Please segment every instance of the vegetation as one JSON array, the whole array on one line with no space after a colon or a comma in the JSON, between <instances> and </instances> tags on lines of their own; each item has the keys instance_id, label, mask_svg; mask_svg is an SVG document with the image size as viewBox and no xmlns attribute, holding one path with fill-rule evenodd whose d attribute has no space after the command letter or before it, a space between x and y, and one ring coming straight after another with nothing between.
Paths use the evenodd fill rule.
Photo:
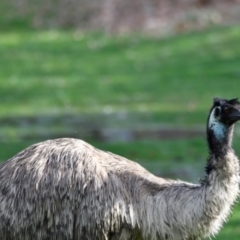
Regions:
<instances>
[{"instance_id":1,"label":"vegetation","mask_svg":"<svg viewBox=\"0 0 240 240\"><path fill-rule=\"evenodd\" d=\"M1 118L0 135L1 145L0 160L6 160L22 149L39 140L38 136L44 132L50 133L46 138L52 138L56 132L60 132L62 136L68 137L75 131L76 135L81 139L88 122L98 129L105 128L136 129L152 129L167 125L182 128L197 128L204 129L208 110L214 96L229 97L240 97L239 65L240 59L240 28L236 26L211 29L201 32L194 32L177 36L173 36L163 39L145 37L138 35L114 37L93 33L85 33L77 31L37 31L27 30L2 32L0 40L0 91L1 101L0 108ZM163 140L148 139L125 142L100 142L95 139L86 139L97 147L116 153L140 162L154 172L160 173L152 163L160 164L169 174L172 166L193 165L201 163L200 171L197 176L202 176L204 163L207 156L207 150L204 137L196 137L189 139ZM230 221L216 239L221 240L228 238L233 240L239 238L240 230L238 221L240 217L240 206L237 206ZM240 156L240 127L237 127L234 142L236 151ZM61 121L65 116L71 116L65 121ZM74 121L80 116L84 120ZM46 139L43 135L40 140Z\"/></svg>"}]
</instances>

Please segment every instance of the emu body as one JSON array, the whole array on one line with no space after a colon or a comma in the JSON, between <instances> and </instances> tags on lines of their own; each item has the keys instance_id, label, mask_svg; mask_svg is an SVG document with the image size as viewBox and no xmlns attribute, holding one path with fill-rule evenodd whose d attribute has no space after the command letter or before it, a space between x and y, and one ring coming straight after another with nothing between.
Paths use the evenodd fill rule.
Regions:
<instances>
[{"instance_id":1,"label":"emu body","mask_svg":"<svg viewBox=\"0 0 240 240\"><path fill-rule=\"evenodd\" d=\"M47 141L30 146L0 166L0 240L33 240L137 240L196 240L216 234L229 214L231 207L236 200L239 192L239 165L238 160L230 146L224 146L224 152L215 153L215 148L210 146L210 153L207 165L207 177L201 184L193 184L185 182L159 178L150 173L138 164L125 158L97 149L81 140L65 138ZM207 139L211 141L211 133Z\"/></svg>"}]
</instances>

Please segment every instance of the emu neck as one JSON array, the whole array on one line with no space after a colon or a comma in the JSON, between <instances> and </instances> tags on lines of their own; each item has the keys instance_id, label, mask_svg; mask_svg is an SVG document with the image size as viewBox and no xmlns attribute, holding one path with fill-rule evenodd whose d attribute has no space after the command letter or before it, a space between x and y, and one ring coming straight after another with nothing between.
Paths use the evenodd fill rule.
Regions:
<instances>
[{"instance_id":1,"label":"emu neck","mask_svg":"<svg viewBox=\"0 0 240 240\"><path fill-rule=\"evenodd\" d=\"M222 172L223 168L224 170L226 166L226 164L230 164L231 160L233 160L234 159L229 159L228 154L229 153L234 153L231 146L232 144L232 140L234 125L228 125L223 123L219 121L214 118L214 112L212 112L209 117L208 121L207 130L207 138L209 150L209 156L206 168L206 172L208 175L214 170Z\"/></svg>"},{"instance_id":2,"label":"emu neck","mask_svg":"<svg viewBox=\"0 0 240 240\"><path fill-rule=\"evenodd\" d=\"M209 151L210 154L215 156L218 157L223 157L225 154L226 156L227 151L231 149L232 142L233 128L234 128L232 124L232 126L227 126L219 124L217 125L208 127L207 132L207 136Z\"/></svg>"}]
</instances>

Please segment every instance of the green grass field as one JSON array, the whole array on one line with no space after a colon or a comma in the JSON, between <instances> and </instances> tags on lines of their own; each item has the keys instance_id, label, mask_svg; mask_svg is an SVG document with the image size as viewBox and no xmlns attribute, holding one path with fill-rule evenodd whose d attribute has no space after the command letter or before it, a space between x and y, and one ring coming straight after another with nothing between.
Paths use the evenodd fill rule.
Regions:
<instances>
[{"instance_id":1,"label":"green grass field","mask_svg":"<svg viewBox=\"0 0 240 240\"><path fill-rule=\"evenodd\" d=\"M0 37L0 94L1 98L0 111L0 139L1 143L0 160L5 160L30 144L38 140L41 133L49 133L49 138L56 133L61 132L61 136L68 137L70 132L75 131L80 139L87 123L98 127L127 129L138 128L152 128L165 125L182 128L197 127L204 128L208 111L214 96L229 97L240 97L240 26L210 29L203 32L190 33L161 39L145 37L138 35L115 37L106 36L101 34L87 33L76 31L42 31L22 30L2 31ZM94 139L86 139L101 149L108 150L140 162L152 171L156 171L154 163L160 163L167 171L173 166L189 165L194 167L199 161L203 166L207 155L207 150L204 136L199 138L168 140L142 140L127 142L99 142ZM233 215L216 239L221 240L227 239L235 240L239 239L240 229L240 206L233 208ZM236 127L234 146L239 156L240 153L240 127ZM62 116L70 115L73 121L61 122ZM85 119L82 124L73 120L80 116ZM198 173L203 174L204 169L200 168ZM31 136L30 140L23 136Z\"/></svg>"},{"instance_id":2,"label":"green grass field","mask_svg":"<svg viewBox=\"0 0 240 240\"><path fill-rule=\"evenodd\" d=\"M205 119L205 114L210 105L213 96L219 96L230 97L239 95L240 81L239 63L240 59L240 30L237 26L230 28L221 28L201 33L194 33L163 39L154 39L135 36L121 37L117 38L104 36L99 34L86 34L79 32L62 32L58 31L40 32L10 32L2 33L0 39L0 57L1 70L0 75L1 93L1 102L0 111L3 116L33 114L59 114L72 112L77 114L85 112L98 113L108 110L117 111L121 110L135 112L139 114L150 113L155 120L179 124L201 124Z\"/></svg>"}]
</instances>

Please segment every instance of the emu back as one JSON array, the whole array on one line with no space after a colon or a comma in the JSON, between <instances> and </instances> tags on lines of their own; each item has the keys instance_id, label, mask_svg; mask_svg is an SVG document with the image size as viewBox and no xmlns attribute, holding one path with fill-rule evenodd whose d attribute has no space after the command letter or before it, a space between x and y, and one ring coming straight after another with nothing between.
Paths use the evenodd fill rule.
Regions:
<instances>
[{"instance_id":1,"label":"emu back","mask_svg":"<svg viewBox=\"0 0 240 240\"><path fill-rule=\"evenodd\" d=\"M49 239L53 240L82 239L119 239L121 234L129 239L133 239L132 224L137 225L134 221L133 211L130 196L122 182L117 176L110 171L106 171L106 162L129 166L133 165L141 171L146 171L138 165L118 156L98 150L82 141L73 139L56 139L33 145L18 154L11 159L0 166L0 240L7 240L15 239L22 240L40 240Z\"/></svg>"}]
</instances>

